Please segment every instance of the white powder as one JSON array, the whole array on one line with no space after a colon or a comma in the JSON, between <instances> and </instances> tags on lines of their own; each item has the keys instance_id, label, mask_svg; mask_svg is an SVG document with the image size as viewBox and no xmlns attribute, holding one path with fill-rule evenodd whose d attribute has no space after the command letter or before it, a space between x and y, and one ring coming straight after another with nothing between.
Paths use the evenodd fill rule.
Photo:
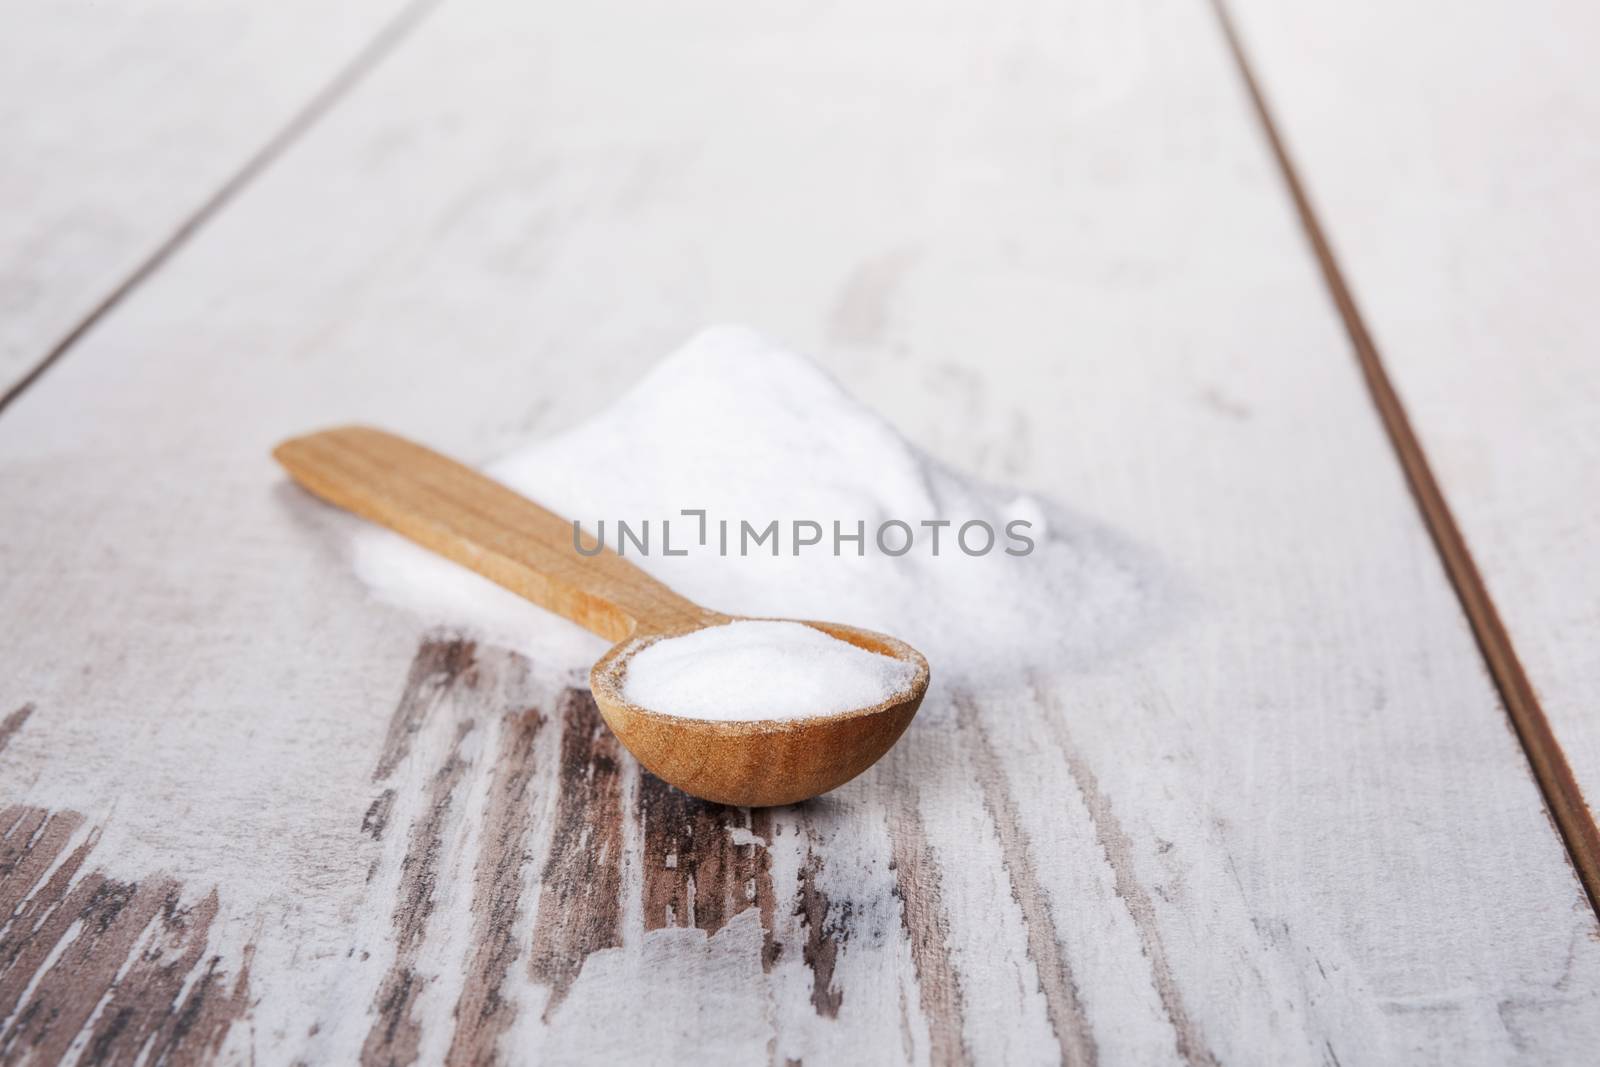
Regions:
<instances>
[{"instance_id":1,"label":"white powder","mask_svg":"<svg viewBox=\"0 0 1600 1067\"><path fill-rule=\"evenodd\" d=\"M652 521L651 554L627 556L684 596L729 615L828 620L885 632L917 647L930 661L934 687L1026 685L1031 674L1091 669L1099 658L1148 626L1157 569L1121 538L1054 505L955 473L911 444L812 363L740 328L706 330L663 361L611 406L569 432L519 448L485 468L491 476L592 532L605 519L607 542L616 547L615 520ZM549 666L584 670L607 646L571 624L385 531L368 527L357 536L357 571L379 595L438 621L469 625ZM776 558L767 545L747 557L719 555L717 520L763 525L778 519L785 539ZM974 518L987 521L1000 537L993 552L966 556L952 542L958 527ZM916 529L918 545L902 556L885 555L873 542L872 530L896 518ZM832 522L852 531L861 520L868 531L864 554L831 554ZM796 519L817 521L828 533L823 543L793 555L788 525ZM1021 518L1037 546L1029 556L1006 556L1005 527ZM929 552L923 521L948 520L937 557ZM697 519L680 516L681 509L706 509L709 544L698 545ZM685 556L661 555L661 519L671 519L672 548ZM939 714L932 691L922 715Z\"/></svg>"},{"instance_id":2,"label":"white powder","mask_svg":"<svg viewBox=\"0 0 1600 1067\"><path fill-rule=\"evenodd\" d=\"M914 665L855 646L797 622L750 620L716 626L649 644L628 659L622 694L632 704L667 714L720 721L805 718L828 715L873 706L907 692L917 671Z\"/></svg>"}]
</instances>

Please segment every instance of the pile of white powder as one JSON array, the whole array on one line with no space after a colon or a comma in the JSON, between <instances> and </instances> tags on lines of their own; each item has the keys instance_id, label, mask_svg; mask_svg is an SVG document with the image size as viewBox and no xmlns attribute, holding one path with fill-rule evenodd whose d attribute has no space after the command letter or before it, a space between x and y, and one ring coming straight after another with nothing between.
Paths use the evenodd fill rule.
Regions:
<instances>
[{"instance_id":1,"label":"pile of white powder","mask_svg":"<svg viewBox=\"0 0 1600 1067\"><path fill-rule=\"evenodd\" d=\"M1151 564L1121 539L1052 505L957 474L909 443L878 415L852 398L814 364L743 328L719 327L705 331L668 357L608 408L572 430L522 447L485 467L489 475L593 533L604 519L606 543L616 547L616 520L653 526L650 554L629 549L627 557L689 599L726 614L835 621L891 634L921 650L931 664L934 687L1023 685L1040 672L1090 669L1098 658L1146 626L1153 605ZM443 623L468 626L547 665L586 670L606 643L481 578L378 528L361 531L354 551L358 572L378 595ZM716 531L719 520L763 526L778 519L784 540L776 557L766 545L746 555L720 553ZM952 543L957 529L980 519L1000 537L991 552L969 556ZM918 543L903 555L886 555L871 533L896 519L916 530ZM794 554L790 534L794 520L816 521L827 532L822 543ZM868 532L861 556L852 543L832 554L832 523L852 532L862 522ZM1007 525L1020 519L1035 546L1028 555L1007 555ZM949 520L938 555L931 554L923 521ZM671 520L674 556L661 554L661 520ZM705 510L709 536L699 544L698 517L682 517L683 509Z\"/></svg>"},{"instance_id":2,"label":"pile of white powder","mask_svg":"<svg viewBox=\"0 0 1600 1067\"><path fill-rule=\"evenodd\" d=\"M796 621L743 620L648 644L628 660L622 695L633 704L666 714L720 721L809 718L875 706L908 691L918 670L913 664L857 647Z\"/></svg>"}]
</instances>

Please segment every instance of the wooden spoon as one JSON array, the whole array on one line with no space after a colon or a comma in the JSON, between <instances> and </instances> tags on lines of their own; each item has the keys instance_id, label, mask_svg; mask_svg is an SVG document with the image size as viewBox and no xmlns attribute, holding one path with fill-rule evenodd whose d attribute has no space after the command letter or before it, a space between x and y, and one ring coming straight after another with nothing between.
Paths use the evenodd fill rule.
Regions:
<instances>
[{"instance_id":1,"label":"wooden spoon","mask_svg":"<svg viewBox=\"0 0 1600 1067\"><path fill-rule=\"evenodd\" d=\"M853 778L879 759L904 731L920 705L930 676L926 660L913 647L887 635L833 623L797 620L851 644L913 664L916 672L908 691L876 705L830 715L794 720L711 721L664 714L630 703L622 695L629 657L653 641L731 622L738 618L703 608L680 596L607 548L590 557L575 551L572 524L498 483L425 447L373 428L347 427L287 440L273 454L296 481L320 498L381 524L616 643L591 669L590 686L605 721L642 764L662 779L695 796L731 805L766 806L794 803L826 792Z\"/></svg>"}]
</instances>

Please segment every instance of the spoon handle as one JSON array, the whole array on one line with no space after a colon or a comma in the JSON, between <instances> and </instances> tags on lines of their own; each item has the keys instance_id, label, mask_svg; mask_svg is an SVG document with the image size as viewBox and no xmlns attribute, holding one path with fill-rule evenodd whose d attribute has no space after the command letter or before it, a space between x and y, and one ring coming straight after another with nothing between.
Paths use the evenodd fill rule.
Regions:
<instances>
[{"instance_id":1,"label":"spoon handle","mask_svg":"<svg viewBox=\"0 0 1600 1067\"><path fill-rule=\"evenodd\" d=\"M385 432L363 427L343 427L285 441L272 454L297 482L320 498L377 523L612 641L620 641L637 631L658 632L717 619L717 615L683 598L606 547L594 556L581 555L574 546L574 525L502 485L430 449Z\"/></svg>"}]
</instances>

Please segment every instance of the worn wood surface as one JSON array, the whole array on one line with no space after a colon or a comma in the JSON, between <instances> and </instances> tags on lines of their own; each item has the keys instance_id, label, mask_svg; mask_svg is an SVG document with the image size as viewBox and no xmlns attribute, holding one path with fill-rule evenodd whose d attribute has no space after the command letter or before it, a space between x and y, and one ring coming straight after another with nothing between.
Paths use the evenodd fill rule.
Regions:
<instances>
[{"instance_id":1,"label":"worn wood surface","mask_svg":"<svg viewBox=\"0 0 1600 1067\"><path fill-rule=\"evenodd\" d=\"M234 178L276 155L286 145L273 142L325 102L317 98L403 8L397 0L363 0L329 7L297 0L263 6L232 0L201 5L174 0L144 0L133 6L79 0L9 0L2 9L8 30L0 38L0 287L0 397L50 355L129 280L225 195Z\"/></svg>"},{"instance_id":2,"label":"worn wood surface","mask_svg":"<svg viewBox=\"0 0 1600 1067\"><path fill-rule=\"evenodd\" d=\"M0 417L0 640L10 669L0 674L0 1058L347 1063L662 1061L1208 1063L1583 1062L1600 1038L1600 947L1594 923L1366 398L1207 7L1197 4L857 4L805 13L700 0L660 13L608 2L571 8L447 4ZM761 813L695 803L641 772L600 723L590 699L538 659L444 632L367 601L341 555L351 524L283 483L268 454L285 433L334 421L375 420L470 457L574 422L695 326L731 317L822 354L840 379L947 460L1057 496L1145 547L1172 576L1166 628L1088 662L1062 650L1069 683L940 695L880 766L821 802Z\"/></svg>"},{"instance_id":3,"label":"worn wood surface","mask_svg":"<svg viewBox=\"0 0 1600 1067\"><path fill-rule=\"evenodd\" d=\"M1593 710L1600 687L1600 644L1595 638L1600 571L1592 524L1600 489L1600 324L1586 311L1600 266L1600 138L1600 90L1592 71L1600 17L1593 8L1559 4L1477 3L1463 9L1360 3L1324 8L1234 0L1240 23L1362 307L1516 648L1592 811L1600 793L1600 719ZM1413 45L1427 25L1444 26L1422 50Z\"/></svg>"}]
</instances>

